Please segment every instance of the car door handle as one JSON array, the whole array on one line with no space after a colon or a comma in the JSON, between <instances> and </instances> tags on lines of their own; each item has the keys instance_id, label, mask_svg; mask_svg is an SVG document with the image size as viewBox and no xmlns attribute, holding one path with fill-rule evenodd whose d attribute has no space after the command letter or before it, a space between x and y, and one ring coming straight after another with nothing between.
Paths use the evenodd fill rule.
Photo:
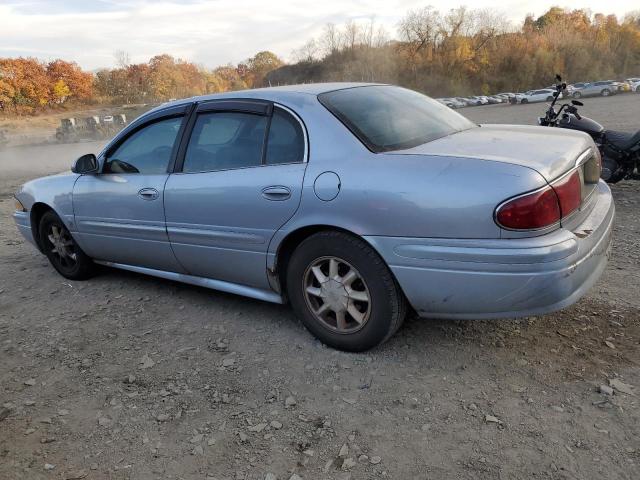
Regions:
<instances>
[{"instance_id":1,"label":"car door handle","mask_svg":"<svg viewBox=\"0 0 640 480\"><path fill-rule=\"evenodd\" d=\"M158 198L159 197L159 193L156 189L152 188L144 188L140 190L139 189L138 196L141 198L145 200L154 200Z\"/></svg>"},{"instance_id":2,"label":"car door handle","mask_svg":"<svg viewBox=\"0 0 640 480\"><path fill-rule=\"evenodd\" d=\"M281 201L289 199L291 196L291 191L289 188L282 186L271 186L263 189L262 192L262 196L267 199L274 201Z\"/></svg>"}]
</instances>

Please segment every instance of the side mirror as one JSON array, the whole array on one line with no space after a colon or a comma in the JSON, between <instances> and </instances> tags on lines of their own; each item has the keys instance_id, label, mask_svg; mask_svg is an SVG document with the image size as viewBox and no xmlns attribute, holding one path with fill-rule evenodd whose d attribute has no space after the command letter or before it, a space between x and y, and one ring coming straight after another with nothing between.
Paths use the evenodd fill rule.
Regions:
<instances>
[{"instance_id":1,"label":"side mirror","mask_svg":"<svg viewBox=\"0 0 640 480\"><path fill-rule=\"evenodd\" d=\"M577 100L572 100L571 103L576 106L582 106L585 105L581 102Z\"/></svg>"},{"instance_id":2,"label":"side mirror","mask_svg":"<svg viewBox=\"0 0 640 480\"><path fill-rule=\"evenodd\" d=\"M96 156L91 153L90 154L86 154L78 158L74 163L71 169L72 172L78 174L94 174L98 173L99 165Z\"/></svg>"}]
</instances>

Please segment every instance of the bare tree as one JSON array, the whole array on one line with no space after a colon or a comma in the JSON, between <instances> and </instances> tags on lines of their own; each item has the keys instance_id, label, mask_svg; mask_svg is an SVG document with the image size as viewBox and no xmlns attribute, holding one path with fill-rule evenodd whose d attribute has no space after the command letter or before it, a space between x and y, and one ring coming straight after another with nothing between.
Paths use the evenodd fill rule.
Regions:
<instances>
[{"instance_id":1,"label":"bare tree","mask_svg":"<svg viewBox=\"0 0 640 480\"><path fill-rule=\"evenodd\" d=\"M319 52L320 48L316 40L312 38L313 39L308 40L304 45L297 49L293 50L292 55L293 59L298 62L311 62L315 61Z\"/></svg>"},{"instance_id":2,"label":"bare tree","mask_svg":"<svg viewBox=\"0 0 640 480\"><path fill-rule=\"evenodd\" d=\"M340 34L335 24L329 23L325 26L323 34L320 40L320 44L323 51L324 55L330 55L337 52L340 48Z\"/></svg>"},{"instance_id":3,"label":"bare tree","mask_svg":"<svg viewBox=\"0 0 640 480\"><path fill-rule=\"evenodd\" d=\"M400 38L409 45L412 56L423 50L430 51L435 45L440 34L440 28L441 18L440 13L431 6L428 6L421 9L409 11L405 17L399 22L398 29L400 34Z\"/></svg>"},{"instance_id":4,"label":"bare tree","mask_svg":"<svg viewBox=\"0 0 640 480\"><path fill-rule=\"evenodd\" d=\"M114 57L116 61L116 65L121 68L125 68L131 64L130 56L129 53L123 50L116 50L114 53Z\"/></svg>"}]
</instances>

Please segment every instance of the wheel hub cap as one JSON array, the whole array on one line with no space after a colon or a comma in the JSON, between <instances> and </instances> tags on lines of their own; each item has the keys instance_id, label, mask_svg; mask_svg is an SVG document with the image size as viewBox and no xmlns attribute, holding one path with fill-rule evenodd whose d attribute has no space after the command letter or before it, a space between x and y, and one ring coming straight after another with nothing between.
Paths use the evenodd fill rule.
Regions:
<instances>
[{"instance_id":1,"label":"wheel hub cap","mask_svg":"<svg viewBox=\"0 0 640 480\"><path fill-rule=\"evenodd\" d=\"M321 285L321 296L333 311L347 310L349 300L347 292L343 285L339 280L331 279Z\"/></svg>"},{"instance_id":2,"label":"wheel hub cap","mask_svg":"<svg viewBox=\"0 0 640 480\"><path fill-rule=\"evenodd\" d=\"M67 232L61 227L53 224L47 237L53 248L51 250L52 252L59 256L61 260L76 262L77 255L73 251L73 243Z\"/></svg>"},{"instance_id":3,"label":"wheel hub cap","mask_svg":"<svg viewBox=\"0 0 640 480\"><path fill-rule=\"evenodd\" d=\"M352 333L362 328L369 318L371 311L371 303L368 288L363 278L357 270L347 262L337 257L321 257L311 263L304 274L303 283L304 294L307 305L315 317L323 326L339 333Z\"/></svg>"}]
</instances>

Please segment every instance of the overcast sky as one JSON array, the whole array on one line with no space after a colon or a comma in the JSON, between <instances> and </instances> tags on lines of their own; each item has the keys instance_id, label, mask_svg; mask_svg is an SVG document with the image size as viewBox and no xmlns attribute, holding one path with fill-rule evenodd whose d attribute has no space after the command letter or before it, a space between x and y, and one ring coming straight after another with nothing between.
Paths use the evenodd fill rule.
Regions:
<instances>
[{"instance_id":1,"label":"overcast sky","mask_svg":"<svg viewBox=\"0 0 640 480\"><path fill-rule=\"evenodd\" d=\"M326 23L342 24L350 20L366 20L372 17L386 28L391 36L395 36L397 23L408 10L431 4L442 11L461 5L476 8L497 8L515 24L521 23L527 13L541 14L552 5L573 8L590 8L593 12L612 13L622 17L628 11L640 8L639 0L550 0L522 0L497 2L493 0L310 0L162 0L0 0L0 56L32 56L47 60L58 58L76 61L85 69L115 66L114 52L119 49L128 52L133 62L145 62L153 55L166 53L210 67L228 63L236 63L261 50L270 50L286 59L290 58L291 52L310 38L318 35Z\"/></svg>"}]
</instances>

